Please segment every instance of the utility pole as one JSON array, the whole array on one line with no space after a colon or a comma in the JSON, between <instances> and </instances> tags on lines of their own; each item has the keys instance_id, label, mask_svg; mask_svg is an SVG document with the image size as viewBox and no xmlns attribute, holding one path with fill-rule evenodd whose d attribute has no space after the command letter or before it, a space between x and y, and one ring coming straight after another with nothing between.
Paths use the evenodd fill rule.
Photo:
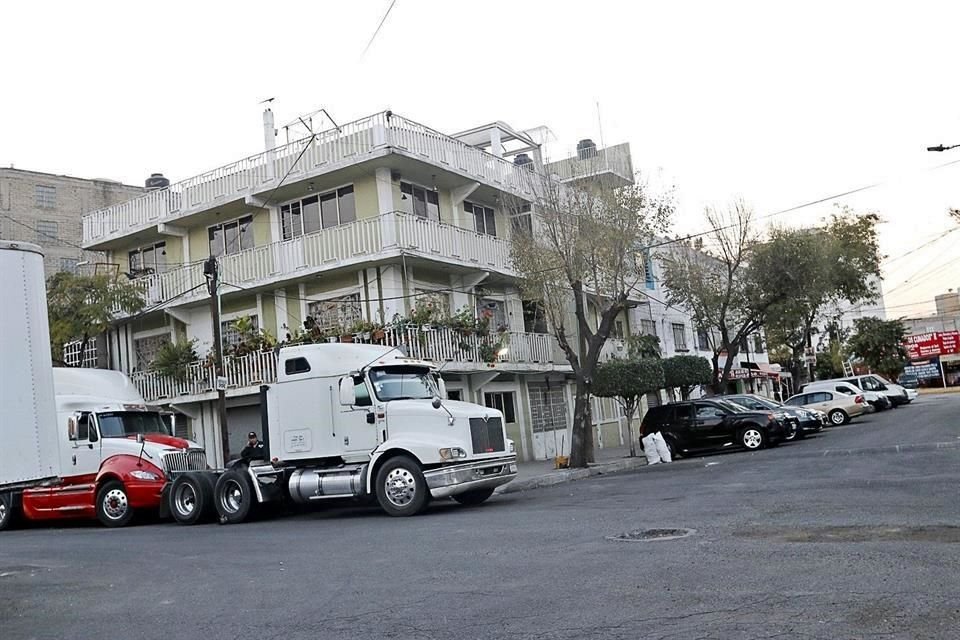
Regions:
<instances>
[{"instance_id":1,"label":"utility pole","mask_svg":"<svg viewBox=\"0 0 960 640\"><path fill-rule=\"evenodd\" d=\"M210 297L211 312L213 327L215 377L216 381L218 418L221 430L221 439L224 461L224 466L229 460L229 436L227 426L227 420L225 398L226 381L224 377L223 358L223 350L221 330L219 289L219 275L218 264L215 256L210 256L204 264L203 272L207 280Z\"/></svg>"}]
</instances>

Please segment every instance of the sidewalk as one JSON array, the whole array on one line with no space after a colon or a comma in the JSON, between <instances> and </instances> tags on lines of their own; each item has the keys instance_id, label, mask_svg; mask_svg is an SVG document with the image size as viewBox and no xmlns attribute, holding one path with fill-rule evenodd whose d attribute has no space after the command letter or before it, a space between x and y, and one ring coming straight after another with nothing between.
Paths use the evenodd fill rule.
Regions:
<instances>
[{"instance_id":1,"label":"sidewalk","mask_svg":"<svg viewBox=\"0 0 960 640\"><path fill-rule=\"evenodd\" d=\"M518 463L518 473L516 479L498 488L496 493L509 493L544 487L598 475L625 471L647 465L642 450L637 449L638 457L629 458L629 447L597 449L595 462L585 469L555 469L553 460L541 460Z\"/></svg>"}]
</instances>

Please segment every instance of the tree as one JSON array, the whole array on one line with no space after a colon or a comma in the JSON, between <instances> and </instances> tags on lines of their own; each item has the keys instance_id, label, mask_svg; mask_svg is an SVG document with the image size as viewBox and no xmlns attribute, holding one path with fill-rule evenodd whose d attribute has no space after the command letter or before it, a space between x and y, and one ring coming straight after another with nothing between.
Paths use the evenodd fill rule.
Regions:
<instances>
[{"instance_id":1,"label":"tree","mask_svg":"<svg viewBox=\"0 0 960 640\"><path fill-rule=\"evenodd\" d=\"M550 328L572 368L576 386L570 462L572 467L583 467L593 459L593 437L590 415L590 385L604 344L611 332L616 317L627 308L628 298L643 285L644 277L641 248L650 244L655 234L664 232L673 209L671 195L652 195L643 183L619 188L601 180L591 183L561 183L530 171L534 215L530 229L515 225L511 245L513 264L520 277L521 288L526 298L542 304ZM591 324L588 309L591 304L596 311L596 324ZM517 202L507 206L519 212L526 203Z\"/></svg>"},{"instance_id":2,"label":"tree","mask_svg":"<svg viewBox=\"0 0 960 640\"><path fill-rule=\"evenodd\" d=\"M769 343L788 347L790 354L783 364L789 368L797 381L803 378L803 353L807 347L812 347L812 336L817 325L822 326L832 342L842 342L842 337L836 337L836 320L842 306L870 303L876 296L875 284L880 278L880 258L877 228L880 217L873 213L858 215L845 206L820 227L811 229L772 229L767 241L756 247L752 260L759 286L780 289L785 283L791 293L768 310L765 325Z\"/></svg>"},{"instance_id":3,"label":"tree","mask_svg":"<svg viewBox=\"0 0 960 640\"><path fill-rule=\"evenodd\" d=\"M847 343L847 347L851 354L860 359L871 371L875 371L894 381L901 373L907 360L907 353L904 345L905 329L900 319L884 320L874 317L865 317L854 320L854 330Z\"/></svg>"},{"instance_id":4,"label":"tree","mask_svg":"<svg viewBox=\"0 0 960 640\"><path fill-rule=\"evenodd\" d=\"M638 334L632 334L626 340L628 353L628 357L632 359L649 358L661 358L661 350L659 337L654 335Z\"/></svg>"},{"instance_id":5,"label":"tree","mask_svg":"<svg viewBox=\"0 0 960 640\"><path fill-rule=\"evenodd\" d=\"M694 386L711 384L714 379L714 371L709 361L705 357L688 355L677 355L663 360L662 364L665 388L680 388L682 400L687 400Z\"/></svg>"},{"instance_id":6,"label":"tree","mask_svg":"<svg viewBox=\"0 0 960 640\"><path fill-rule=\"evenodd\" d=\"M774 275L752 267L749 259L758 239L753 227L753 212L745 203L737 201L725 213L708 207L704 213L711 230L704 245L681 244L660 255L664 266L663 282L669 292L667 302L689 310L697 329L704 331L712 354L713 370L710 383L714 393L721 393L742 343L762 326L767 310L788 295L783 286L778 286ZM718 361L724 354L725 361L722 371ZM762 287L757 281L758 276L763 282Z\"/></svg>"},{"instance_id":7,"label":"tree","mask_svg":"<svg viewBox=\"0 0 960 640\"><path fill-rule=\"evenodd\" d=\"M622 406L627 424L627 429L630 445L630 457L636 456L636 441L633 428L633 418L644 394L663 388L664 382L664 371L659 358L638 358L620 359L616 358L598 365L594 373L591 389L594 394L601 397L612 397Z\"/></svg>"},{"instance_id":8,"label":"tree","mask_svg":"<svg viewBox=\"0 0 960 640\"><path fill-rule=\"evenodd\" d=\"M107 275L84 276L60 271L49 278L46 285L52 356L54 363L63 363L63 349L65 344L77 340L81 341L81 354L85 350L90 340L106 331L119 315L139 312L144 306L143 296L139 288L125 281L118 281Z\"/></svg>"}]
</instances>

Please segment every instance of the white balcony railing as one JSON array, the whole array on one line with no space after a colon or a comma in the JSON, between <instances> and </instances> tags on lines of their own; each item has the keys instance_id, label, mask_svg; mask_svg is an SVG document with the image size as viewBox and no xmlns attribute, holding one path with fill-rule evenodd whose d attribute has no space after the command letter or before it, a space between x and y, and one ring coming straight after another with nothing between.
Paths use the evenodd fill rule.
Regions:
<instances>
[{"instance_id":1,"label":"white balcony railing","mask_svg":"<svg viewBox=\"0 0 960 640\"><path fill-rule=\"evenodd\" d=\"M396 151L442 166L523 197L532 196L531 172L503 159L390 112L382 112L241 160L145 194L135 199L86 214L82 218L83 244L92 246L109 238L122 236L155 224L173 221L192 212L202 211L227 202L273 189L283 178L287 182L299 180L362 161L365 156L378 152Z\"/></svg>"},{"instance_id":2,"label":"white balcony railing","mask_svg":"<svg viewBox=\"0 0 960 640\"><path fill-rule=\"evenodd\" d=\"M626 182L634 182L634 175L630 151L628 142L614 146L595 150L595 155L583 158L576 156L552 162L546 165L545 171L563 181L567 181L592 177L604 174L612 174Z\"/></svg>"},{"instance_id":3,"label":"white balcony railing","mask_svg":"<svg viewBox=\"0 0 960 640\"><path fill-rule=\"evenodd\" d=\"M402 251L408 255L418 255L508 274L513 274L509 243L502 239L404 213L394 212L326 229L289 240L267 244L218 258L224 283L249 287L301 276L312 270L370 260ZM207 295L202 264L197 263L137 278L133 282L142 289L147 305L157 305L174 300L187 301Z\"/></svg>"},{"instance_id":4,"label":"white balcony railing","mask_svg":"<svg viewBox=\"0 0 960 640\"><path fill-rule=\"evenodd\" d=\"M473 335L465 336L445 327L424 331L421 327L386 328L384 337L377 342L389 346L403 346L408 356L440 363L458 363L462 365L493 366L508 364L540 365L546 367L552 365L553 339L549 334L507 333L484 336ZM213 368L209 361L203 360L188 365L179 379L162 376L155 371L135 372L129 376L148 402L215 392L215 377ZM225 358L225 369L229 389L243 389L276 382L278 356L273 352L256 352L243 356Z\"/></svg>"}]
</instances>

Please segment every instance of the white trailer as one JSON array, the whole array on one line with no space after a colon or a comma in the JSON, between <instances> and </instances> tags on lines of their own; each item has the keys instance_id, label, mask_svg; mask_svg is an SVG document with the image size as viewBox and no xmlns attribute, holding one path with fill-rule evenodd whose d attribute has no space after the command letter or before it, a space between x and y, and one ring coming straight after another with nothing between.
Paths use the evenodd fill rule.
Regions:
<instances>
[{"instance_id":1,"label":"white trailer","mask_svg":"<svg viewBox=\"0 0 960 640\"><path fill-rule=\"evenodd\" d=\"M0 297L3 307L0 318L0 402L3 417L0 422L0 529L6 528L17 506L15 490L34 485L60 476L59 447L55 430L56 417L44 275L43 255L39 246L0 240Z\"/></svg>"},{"instance_id":2,"label":"white trailer","mask_svg":"<svg viewBox=\"0 0 960 640\"><path fill-rule=\"evenodd\" d=\"M315 504L346 497L376 502L392 517L419 514L433 498L451 498L469 506L488 500L497 487L512 480L517 472L514 442L507 438L502 412L475 404L446 400L444 382L431 362L407 358L396 348L365 344L315 344L283 348L279 353L277 383L261 389L262 438L266 446L261 459L246 460L224 471L182 473L170 488L170 511L176 521L190 525L215 511L221 523L243 522L264 502Z\"/></svg>"}]
</instances>

